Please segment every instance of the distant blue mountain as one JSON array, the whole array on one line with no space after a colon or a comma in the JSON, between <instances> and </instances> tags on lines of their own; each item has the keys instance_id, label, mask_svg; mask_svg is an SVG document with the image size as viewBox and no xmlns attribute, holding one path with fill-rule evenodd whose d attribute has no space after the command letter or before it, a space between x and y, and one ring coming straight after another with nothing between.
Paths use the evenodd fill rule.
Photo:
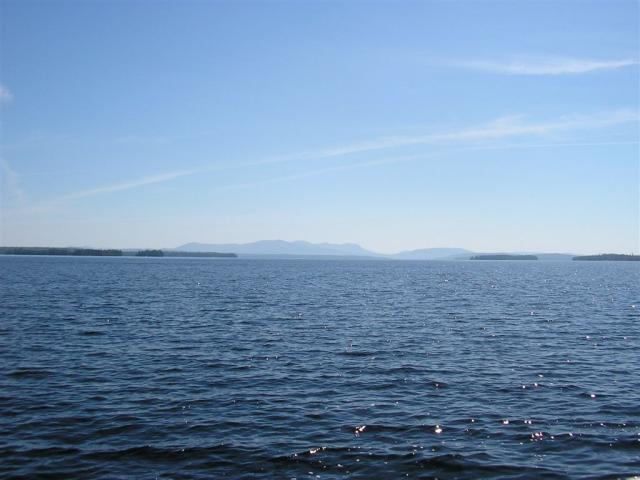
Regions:
<instances>
[{"instance_id":1,"label":"distant blue mountain","mask_svg":"<svg viewBox=\"0 0 640 480\"><path fill-rule=\"evenodd\" d=\"M187 252L208 252L235 253L241 256L269 256L273 255L288 256L321 256L344 257L373 257L382 259L413 260L468 260L472 256L483 253L460 248L430 248L405 251L396 254L386 255L374 252L352 243L339 244L325 243L313 243L305 241L264 240L243 244L222 244L188 243L171 250ZM567 254L524 252L485 252L489 254L501 253L508 254L536 254L540 260L571 260L572 256Z\"/></svg>"},{"instance_id":2,"label":"distant blue mountain","mask_svg":"<svg viewBox=\"0 0 640 480\"><path fill-rule=\"evenodd\" d=\"M320 255L343 256L381 256L378 254L367 250L356 244L335 244L325 243L315 244L304 241L264 240L245 244L219 244L189 243L179 246L175 250L191 252L232 252L241 255Z\"/></svg>"}]
</instances>

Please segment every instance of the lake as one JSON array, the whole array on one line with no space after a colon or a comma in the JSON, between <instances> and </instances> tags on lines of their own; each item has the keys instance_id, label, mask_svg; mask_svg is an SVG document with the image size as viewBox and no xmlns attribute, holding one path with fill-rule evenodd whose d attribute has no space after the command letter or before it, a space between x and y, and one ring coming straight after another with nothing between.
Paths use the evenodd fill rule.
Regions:
<instances>
[{"instance_id":1,"label":"lake","mask_svg":"<svg viewBox=\"0 0 640 480\"><path fill-rule=\"evenodd\" d=\"M626 478L640 474L640 265L633 262L554 262L516 261L452 262L24 257L0 256L0 476L4 478L135 478L139 479L242 478Z\"/></svg>"}]
</instances>

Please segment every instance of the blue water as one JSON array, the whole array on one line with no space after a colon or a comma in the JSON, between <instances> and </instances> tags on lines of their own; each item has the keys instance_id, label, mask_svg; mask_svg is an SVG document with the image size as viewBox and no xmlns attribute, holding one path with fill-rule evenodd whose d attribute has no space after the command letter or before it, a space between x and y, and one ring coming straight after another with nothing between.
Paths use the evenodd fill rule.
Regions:
<instances>
[{"instance_id":1,"label":"blue water","mask_svg":"<svg viewBox=\"0 0 640 480\"><path fill-rule=\"evenodd\" d=\"M624 478L640 474L640 265L630 262L431 262L111 258L0 257L0 476L4 478L234 478Z\"/></svg>"}]
</instances>

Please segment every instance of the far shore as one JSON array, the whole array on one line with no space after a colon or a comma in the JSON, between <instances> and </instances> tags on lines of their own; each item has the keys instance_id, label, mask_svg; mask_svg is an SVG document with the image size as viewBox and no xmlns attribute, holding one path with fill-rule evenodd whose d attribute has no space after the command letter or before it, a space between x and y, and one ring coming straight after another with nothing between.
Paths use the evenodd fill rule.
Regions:
<instances>
[{"instance_id":1,"label":"far shore","mask_svg":"<svg viewBox=\"0 0 640 480\"><path fill-rule=\"evenodd\" d=\"M211 252L186 252L167 250L131 250L109 249L71 248L47 247L0 247L0 255L32 255L55 256L75 256L108 257L187 257L210 258L236 258L237 254L233 253Z\"/></svg>"},{"instance_id":2,"label":"far shore","mask_svg":"<svg viewBox=\"0 0 640 480\"><path fill-rule=\"evenodd\" d=\"M0 255L39 256L103 257L177 258L227 258L292 260L296 259L319 260L350 260L443 261L539 261L640 261L640 255L608 253L604 254L572 256L568 254L526 254L486 253L469 256L463 255L457 255L445 257L408 259L400 258L396 255L384 255L380 254L373 256L362 255L318 254L255 254L247 253L239 254L231 252L196 251L187 251L168 249L102 249L67 247L0 247Z\"/></svg>"}]
</instances>

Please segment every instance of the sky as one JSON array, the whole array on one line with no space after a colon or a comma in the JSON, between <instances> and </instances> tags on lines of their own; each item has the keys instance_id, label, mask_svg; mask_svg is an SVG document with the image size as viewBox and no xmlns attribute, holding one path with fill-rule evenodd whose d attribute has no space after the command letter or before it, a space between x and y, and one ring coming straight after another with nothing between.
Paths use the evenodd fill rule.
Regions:
<instances>
[{"instance_id":1,"label":"sky","mask_svg":"<svg viewBox=\"0 0 640 480\"><path fill-rule=\"evenodd\" d=\"M225 243L275 239L358 244L382 254L428 247L461 247L477 251L590 252L640 253L640 2L619 0L445 1L130 1L0 0L0 244L7 246L89 246L101 248L171 248L188 242Z\"/></svg>"}]
</instances>

